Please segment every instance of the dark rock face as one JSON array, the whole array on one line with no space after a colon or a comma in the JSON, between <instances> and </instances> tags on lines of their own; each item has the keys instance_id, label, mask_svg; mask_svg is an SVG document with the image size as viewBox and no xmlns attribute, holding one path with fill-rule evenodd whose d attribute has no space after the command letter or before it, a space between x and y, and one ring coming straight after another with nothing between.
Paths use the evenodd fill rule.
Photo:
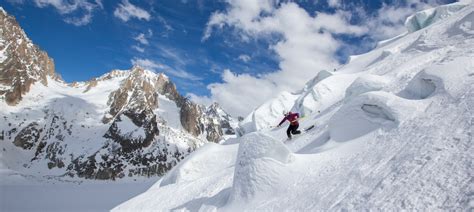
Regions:
<instances>
[{"instance_id":1,"label":"dark rock face","mask_svg":"<svg viewBox=\"0 0 474 212\"><path fill-rule=\"evenodd\" d=\"M15 105L21 100L23 95L29 92L31 85L37 82L47 85L48 83L48 76L53 79L60 80L58 76L56 76L53 60L48 56L46 52L42 51L28 39L24 32L16 21L14 17L7 15L2 9L0 12L0 38L3 40L0 43L0 49L3 49L5 58L0 58L0 84L9 89L0 89L0 93L9 105Z\"/></svg>"},{"instance_id":2,"label":"dark rock face","mask_svg":"<svg viewBox=\"0 0 474 212\"><path fill-rule=\"evenodd\" d=\"M130 152L147 147L155 140L155 137L159 135L159 131L157 127L156 117L154 114L152 117L146 116L152 113L151 112L143 111L139 114L127 111L120 116L116 118L105 135L103 137L108 138L121 145L122 151L126 152ZM144 136L139 136L137 137L133 136L132 132L122 133L120 128L118 126L122 120L121 116L129 118L139 129L143 129Z\"/></svg>"},{"instance_id":3,"label":"dark rock face","mask_svg":"<svg viewBox=\"0 0 474 212\"><path fill-rule=\"evenodd\" d=\"M42 130L36 122L33 122L26 127L21 130L16 136L14 140L13 144L24 149L31 149L34 145L38 143Z\"/></svg>"},{"instance_id":4,"label":"dark rock face","mask_svg":"<svg viewBox=\"0 0 474 212\"><path fill-rule=\"evenodd\" d=\"M232 119L232 117L221 108L220 107L217 103L214 103L208 107L205 112L205 117L209 120L208 123L208 127L212 127L215 129L213 130L208 130L208 132L217 132L220 134L215 135L214 139L219 139L223 135L235 135L235 131L231 125Z\"/></svg>"},{"instance_id":5,"label":"dark rock face","mask_svg":"<svg viewBox=\"0 0 474 212\"><path fill-rule=\"evenodd\" d=\"M152 110L158 107L158 95L156 92L157 86L154 81L158 79L153 79L154 76L150 77L145 76L147 71L139 67L133 67L131 72L129 76L122 82L119 89L111 93L109 99L108 103L110 106L110 110L108 114L103 118L104 123L108 123L114 117L122 111L128 111L129 116L134 116L135 113L146 113L142 115L148 116L153 113Z\"/></svg>"},{"instance_id":6,"label":"dark rock face","mask_svg":"<svg viewBox=\"0 0 474 212\"><path fill-rule=\"evenodd\" d=\"M49 169L56 168L63 168L65 165L64 161L68 159L66 157L64 154L66 150L67 145L65 139L66 137L71 135L71 127L65 119L63 114L57 114L48 112L44 120L47 120L43 126L35 125L35 130L33 130L39 132L38 137L40 142L36 145L36 149L35 156L31 161L38 160L46 160ZM21 131L29 128L27 127ZM39 129L37 127L43 127Z\"/></svg>"}]
</instances>

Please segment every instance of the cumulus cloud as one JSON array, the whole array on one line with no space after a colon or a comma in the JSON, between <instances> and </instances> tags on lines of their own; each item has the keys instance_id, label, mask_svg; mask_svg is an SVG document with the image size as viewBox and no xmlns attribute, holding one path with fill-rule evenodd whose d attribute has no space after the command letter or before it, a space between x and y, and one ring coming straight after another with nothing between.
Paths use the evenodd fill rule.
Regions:
<instances>
[{"instance_id":1,"label":"cumulus cloud","mask_svg":"<svg viewBox=\"0 0 474 212\"><path fill-rule=\"evenodd\" d=\"M270 0L245 0L237 1L227 0L227 10L214 12L209 19L203 34L202 41L204 42L218 32L229 29L244 41L250 38L266 38L276 35L282 38L275 43L270 44L269 48L279 57L279 69L272 73L257 75L238 75L227 69L222 75L222 82L209 85L212 100L219 102L221 106L233 115L246 115L256 107L273 97L281 91L295 91L301 89L307 80L313 77L321 70L332 70L340 65L336 58L337 52L351 50L353 46L349 46L336 35L347 35L355 37L367 36L359 46L366 50L375 41L390 38L405 32L404 21L408 15L420 10L438 5L435 1L424 1L408 0L404 6L398 5L393 6L384 5L373 14L351 3L349 7L341 0L328 0L328 6L338 9L331 13L319 12L309 13L297 4L291 1L285 2ZM351 20L356 15L361 21L356 24L352 24Z\"/></svg>"},{"instance_id":2,"label":"cumulus cloud","mask_svg":"<svg viewBox=\"0 0 474 212\"><path fill-rule=\"evenodd\" d=\"M192 93L188 93L187 96L190 100L198 104L206 106L206 107L211 105L214 101L209 97L203 96L199 96Z\"/></svg>"},{"instance_id":3,"label":"cumulus cloud","mask_svg":"<svg viewBox=\"0 0 474 212\"><path fill-rule=\"evenodd\" d=\"M138 65L146 69L156 72L162 72L169 75L188 80L200 80L203 78L194 75L190 73L183 70L174 69L169 66L149 59L135 58L130 61L134 65Z\"/></svg>"},{"instance_id":4,"label":"cumulus cloud","mask_svg":"<svg viewBox=\"0 0 474 212\"><path fill-rule=\"evenodd\" d=\"M90 1L92 0L69 0L71 1L63 0L35 0L31 2L36 6L40 8L52 7L56 9L58 13L64 16L64 21L67 23L72 24L76 26L81 26L89 24L92 20L93 14L96 10L103 9L102 1L100 0ZM28 1L18 0L9 0L10 3L21 4L25 3Z\"/></svg>"},{"instance_id":5,"label":"cumulus cloud","mask_svg":"<svg viewBox=\"0 0 474 212\"><path fill-rule=\"evenodd\" d=\"M278 89L276 84L269 80L261 79L254 77L248 74L242 74L238 75L231 72L230 70L226 69L222 75L223 83L215 83L208 85L208 89L210 89L212 99L218 102L227 112L236 117L250 111L263 102L261 101L273 95Z\"/></svg>"},{"instance_id":6,"label":"cumulus cloud","mask_svg":"<svg viewBox=\"0 0 474 212\"><path fill-rule=\"evenodd\" d=\"M142 19L148 21L150 20L151 16L147 11L130 3L128 0L123 0L114 11L114 16L125 22L132 18Z\"/></svg>"},{"instance_id":7,"label":"cumulus cloud","mask_svg":"<svg viewBox=\"0 0 474 212\"><path fill-rule=\"evenodd\" d=\"M283 90L292 91L300 89L308 79L316 75L320 70L327 69L331 70L339 64L334 58L334 55L342 43L334 38L333 34L351 34L358 35L366 33L368 29L364 27L351 25L348 21L346 14L340 13L330 14L318 13L313 16L295 3L283 3L279 5L270 0L264 1L246 0L242 1L228 1L229 7L225 12L216 12L210 17L202 39L209 39L213 31L220 30L226 27L230 27L243 36L256 37L264 37L276 34L283 36L281 40L268 47L280 57L279 69L275 72L258 76L254 76L246 74L238 75L226 70L222 75L223 83L215 83L207 86L211 93L211 98L217 101L227 111L233 115L246 115L257 106L263 103Z\"/></svg>"}]
</instances>

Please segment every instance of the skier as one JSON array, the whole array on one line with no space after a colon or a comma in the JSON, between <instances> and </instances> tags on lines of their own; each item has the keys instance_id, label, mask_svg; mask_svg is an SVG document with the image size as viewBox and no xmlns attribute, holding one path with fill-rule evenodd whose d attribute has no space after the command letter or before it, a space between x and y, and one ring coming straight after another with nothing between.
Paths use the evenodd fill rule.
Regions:
<instances>
[{"instance_id":1,"label":"skier","mask_svg":"<svg viewBox=\"0 0 474 212\"><path fill-rule=\"evenodd\" d=\"M288 112L284 111L284 113L283 113L285 117L282 120L278 125L279 128L283 122L284 123L287 119L290 123L290 124L287 130L287 135L289 140L290 140L292 136L290 135L295 134L300 134L301 132L302 131L297 130L299 126L298 119L300 117L299 113Z\"/></svg>"}]
</instances>

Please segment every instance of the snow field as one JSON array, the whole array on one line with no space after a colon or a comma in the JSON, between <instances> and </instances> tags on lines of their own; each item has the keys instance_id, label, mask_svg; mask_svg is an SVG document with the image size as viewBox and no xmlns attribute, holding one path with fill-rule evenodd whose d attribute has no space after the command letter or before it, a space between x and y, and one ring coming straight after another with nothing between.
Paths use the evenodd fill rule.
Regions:
<instances>
[{"instance_id":1,"label":"snow field","mask_svg":"<svg viewBox=\"0 0 474 212\"><path fill-rule=\"evenodd\" d=\"M161 187L155 187L114 209L118 211L176 210L207 211L229 211L262 210L270 211L385 210L454 210L458 211L471 210L474 206L473 174L474 148L472 144L474 112L474 37L471 33L474 14L474 4L460 8L457 3L445 8L422 12L418 17L426 17L419 29L385 42L373 51L356 57L330 76L310 81L296 98L277 98L259 107L244 120L245 135L232 141L237 144L218 146L216 150L226 152L226 157L236 157L235 163L221 163L191 171L193 177L188 176L192 183L185 180L173 180ZM300 120L300 128L316 124L315 129L297 136L292 140L284 143L287 124L279 128L270 128L279 122L277 116L267 117L259 114L280 114L289 103L296 110L305 114L305 118ZM201 164L211 160L210 149L193 153L194 163ZM188 169L178 165L165 179ZM273 108L268 106L275 102L281 106ZM269 123L253 128L245 126L257 126L256 123ZM448 12L432 16L438 10ZM170 195L179 198L170 199Z\"/></svg>"}]
</instances>

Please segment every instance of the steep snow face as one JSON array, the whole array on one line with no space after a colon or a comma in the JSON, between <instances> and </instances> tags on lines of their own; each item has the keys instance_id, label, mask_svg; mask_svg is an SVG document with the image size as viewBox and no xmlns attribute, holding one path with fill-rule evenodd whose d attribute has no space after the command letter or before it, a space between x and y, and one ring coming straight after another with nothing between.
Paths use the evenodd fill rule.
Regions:
<instances>
[{"instance_id":1,"label":"steep snow face","mask_svg":"<svg viewBox=\"0 0 474 212\"><path fill-rule=\"evenodd\" d=\"M286 141L286 127L268 129L263 127L256 132L246 134L232 141L233 145L223 145L214 148L226 153L222 162L215 162L201 172L185 167L178 166L148 191L117 207L116 211L179 210L211 210L234 211L238 210L305 211L350 210L471 210L474 204L472 180L474 155L473 137L474 99L474 36L473 29L474 5L468 5L449 16L421 29L388 41L372 51L356 57L337 71L321 80L311 80L298 96L280 100L282 105L292 105L293 109L306 108L305 118L300 120L301 129L315 124L315 129L296 136L290 141ZM211 161L210 154L212 150L192 153L193 163L199 164ZM178 180L176 173L191 173L186 178L191 180ZM234 162L228 158L237 158Z\"/></svg>"},{"instance_id":2,"label":"steep snow face","mask_svg":"<svg viewBox=\"0 0 474 212\"><path fill-rule=\"evenodd\" d=\"M252 132L267 128L277 125L283 116L283 111L289 111L292 106L298 95L292 94L288 92L283 92L272 100L267 102L260 106L248 115L244 120L239 123L239 130L240 134L243 134Z\"/></svg>"},{"instance_id":3,"label":"steep snow face","mask_svg":"<svg viewBox=\"0 0 474 212\"><path fill-rule=\"evenodd\" d=\"M314 112L315 104L317 104L314 99L320 98L332 88L338 89L337 85L332 87L332 79L323 85L321 83L320 88L315 88L315 85L332 75L332 73L324 70L322 70L311 80L307 82L302 90L295 93L283 92L273 99L265 103L258 107L253 111L243 120L239 124L238 130L240 134L244 134L253 132L264 129L267 129L277 125L283 117L283 113L289 111L297 111L303 116L307 113Z\"/></svg>"}]
</instances>

